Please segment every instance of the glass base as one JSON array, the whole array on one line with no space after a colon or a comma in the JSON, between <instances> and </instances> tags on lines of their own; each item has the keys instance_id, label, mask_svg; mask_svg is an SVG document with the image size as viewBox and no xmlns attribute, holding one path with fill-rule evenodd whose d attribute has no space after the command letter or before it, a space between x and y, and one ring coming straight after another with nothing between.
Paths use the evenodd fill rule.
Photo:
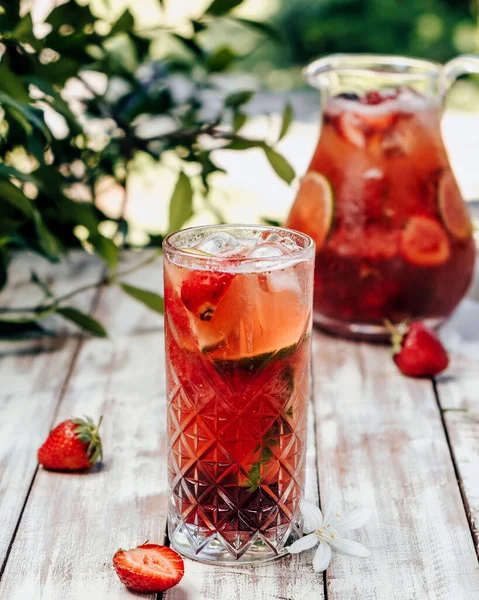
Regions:
<instances>
[{"instance_id":1,"label":"glass base","mask_svg":"<svg viewBox=\"0 0 479 600\"><path fill-rule=\"evenodd\" d=\"M315 312L313 317L315 325L329 333L346 338L356 340L383 343L389 342L391 335L387 328L381 324L354 323L343 321ZM419 319L427 326L434 329L440 326L446 317L437 317L428 319Z\"/></svg>"},{"instance_id":2,"label":"glass base","mask_svg":"<svg viewBox=\"0 0 479 600\"><path fill-rule=\"evenodd\" d=\"M300 523L285 528L282 538L288 543L276 546L273 541L262 535L258 532L254 534L239 531L237 543L228 543L221 534L202 535L198 533L198 528L192 525L182 524L172 531L172 524L170 519L169 528L170 546L182 555L186 557L200 562L219 565L238 565L263 563L281 558L288 554L288 546L300 537L302 528ZM245 546L243 536L251 539Z\"/></svg>"}]
</instances>

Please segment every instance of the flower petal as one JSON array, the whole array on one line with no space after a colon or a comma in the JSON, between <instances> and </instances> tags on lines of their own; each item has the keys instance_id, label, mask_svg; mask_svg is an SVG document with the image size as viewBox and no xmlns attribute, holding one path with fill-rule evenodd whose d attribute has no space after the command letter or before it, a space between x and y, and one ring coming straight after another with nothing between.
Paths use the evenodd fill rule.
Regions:
<instances>
[{"instance_id":1,"label":"flower petal","mask_svg":"<svg viewBox=\"0 0 479 600\"><path fill-rule=\"evenodd\" d=\"M370 551L363 545L359 543L352 540L345 538L339 537L334 539L328 540L328 543L342 553L360 557L366 557L370 556Z\"/></svg>"},{"instance_id":2,"label":"flower petal","mask_svg":"<svg viewBox=\"0 0 479 600\"><path fill-rule=\"evenodd\" d=\"M330 563L331 559L331 549L329 545L321 541L320 542L315 554L313 561L313 569L317 572L321 572L327 569Z\"/></svg>"},{"instance_id":3,"label":"flower petal","mask_svg":"<svg viewBox=\"0 0 479 600\"><path fill-rule=\"evenodd\" d=\"M339 521L336 525L336 529L343 533L349 531L354 530L364 525L371 518L372 512L369 508L360 508L354 510L346 516Z\"/></svg>"},{"instance_id":4,"label":"flower petal","mask_svg":"<svg viewBox=\"0 0 479 600\"><path fill-rule=\"evenodd\" d=\"M289 548L289 552L294 554L295 553L299 553L303 551L314 547L318 542L317 536L313 533L305 536L294 542Z\"/></svg>"},{"instance_id":5,"label":"flower petal","mask_svg":"<svg viewBox=\"0 0 479 600\"><path fill-rule=\"evenodd\" d=\"M327 497L325 501L321 503L323 508L323 525L329 525L327 524L334 525L337 521L337 517L336 515L339 509L339 495L337 491L332 491Z\"/></svg>"},{"instance_id":6,"label":"flower petal","mask_svg":"<svg viewBox=\"0 0 479 600\"><path fill-rule=\"evenodd\" d=\"M304 529L305 533L310 533L320 528L323 522L323 516L320 509L314 504L306 500L302 500L300 504L300 508L304 519Z\"/></svg>"}]
</instances>

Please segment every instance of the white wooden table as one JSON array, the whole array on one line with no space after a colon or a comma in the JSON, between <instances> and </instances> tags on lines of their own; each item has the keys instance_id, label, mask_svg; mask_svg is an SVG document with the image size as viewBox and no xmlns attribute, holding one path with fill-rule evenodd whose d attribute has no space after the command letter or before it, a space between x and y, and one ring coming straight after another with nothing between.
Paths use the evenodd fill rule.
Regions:
<instances>
[{"instance_id":1,"label":"white wooden table","mask_svg":"<svg viewBox=\"0 0 479 600\"><path fill-rule=\"evenodd\" d=\"M372 521L353 536L371 549L371 558L361 559L336 554L325 576L312 572L310 551L259 567L212 567L186 560L186 574L181 584L163 595L164 600L323 600L477 600L479 596L478 542L479 492L479 284L441 332L453 355L449 372L435 381L407 379L398 373L385 347L343 341L314 333L314 387L310 421L307 497L316 500L339 488L346 509L368 505L373 511ZM1 600L127 599L133 597L113 572L111 558L118 547L132 547L147 540L164 544L167 497L165 458L165 407L163 331L161 318L125 296L118 288L102 288L81 295L72 304L97 316L111 333L108 340L81 337L72 329L62 329L57 339L2 343L0 366L0 530ZM53 424L66 418L86 414L96 418L103 413L104 465L82 475L47 472L37 466L36 451ZM93 259L75 254L68 263L54 267L25 256L18 258L13 272L14 287L0 296L3 306L35 301L37 290L28 282L32 265L60 293L99 278L100 267ZM161 290L160 264L159 260L130 279L143 287ZM129 255L125 260L130 263L142 258Z\"/></svg>"}]
</instances>

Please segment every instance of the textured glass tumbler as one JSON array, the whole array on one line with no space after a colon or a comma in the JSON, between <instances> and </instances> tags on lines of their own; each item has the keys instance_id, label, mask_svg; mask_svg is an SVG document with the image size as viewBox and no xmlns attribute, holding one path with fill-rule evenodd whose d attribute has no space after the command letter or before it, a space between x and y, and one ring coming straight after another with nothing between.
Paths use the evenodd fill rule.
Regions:
<instances>
[{"instance_id":1,"label":"textured glass tumbler","mask_svg":"<svg viewBox=\"0 0 479 600\"><path fill-rule=\"evenodd\" d=\"M193 228L170 235L164 243L166 371L167 377L168 476L170 495L168 518L169 537L172 547L190 558L218 564L244 563L269 560L284 554L287 546L302 534L302 525L299 507L304 485L307 407L310 393L310 368L314 250L314 243L308 236L286 229L239 225Z\"/></svg>"}]
</instances>

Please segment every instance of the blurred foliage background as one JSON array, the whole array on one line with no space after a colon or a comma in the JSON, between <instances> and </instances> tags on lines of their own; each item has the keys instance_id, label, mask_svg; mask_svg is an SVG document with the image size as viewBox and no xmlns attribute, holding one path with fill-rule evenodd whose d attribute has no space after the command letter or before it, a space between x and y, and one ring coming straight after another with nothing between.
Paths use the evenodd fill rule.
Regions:
<instances>
[{"instance_id":1,"label":"blurred foliage background","mask_svg":"<svg viewBox=\"0 0 479 600\"><path fill-rule=\"evenodd\" d=\"M295 171L282 152L294 114L290 101L296 90L305 89L300 69L315 57L334 52L364 52L405 54L445 61L461 52L479 52L478 0L270 0L0 0L0 290L7 286L14 252L24 249L57 263L71 247L81 247L105 260L105 276L89 287L114 284L158 312L162 312L162 298L150 292L123 284L119 258L122 248L160 247L164 234L191 223L236 220L227 210L225 181L234 182L235 160L226 157L251 149L258 154L254 166L240 170L239 179L259 189L265 173L275 172L278 183L267 182L267 194L274 200L295 177ZM102 326L67 304L80 288L57 298L36 272L31 277L44 296L37 306L0 307L0 337L46 332L42 324L54 315L69 320L97 336L107 335ZM457 87L453 102L471 109L479 106L478 83L471 78ZM129 210L135 195L137 211L144 212L142 227ZM317 111L302 107L302 119L318 121ZM272 113L262 125L254 119L258 112ZM235 205L249 202L247 194L235 195ZM151 214L160 206L160 217L155 221ZM316 93L311 92L314 106L318 105ZM303 158L296 166L304 170Z\"/></svg>"}]
</instances>

